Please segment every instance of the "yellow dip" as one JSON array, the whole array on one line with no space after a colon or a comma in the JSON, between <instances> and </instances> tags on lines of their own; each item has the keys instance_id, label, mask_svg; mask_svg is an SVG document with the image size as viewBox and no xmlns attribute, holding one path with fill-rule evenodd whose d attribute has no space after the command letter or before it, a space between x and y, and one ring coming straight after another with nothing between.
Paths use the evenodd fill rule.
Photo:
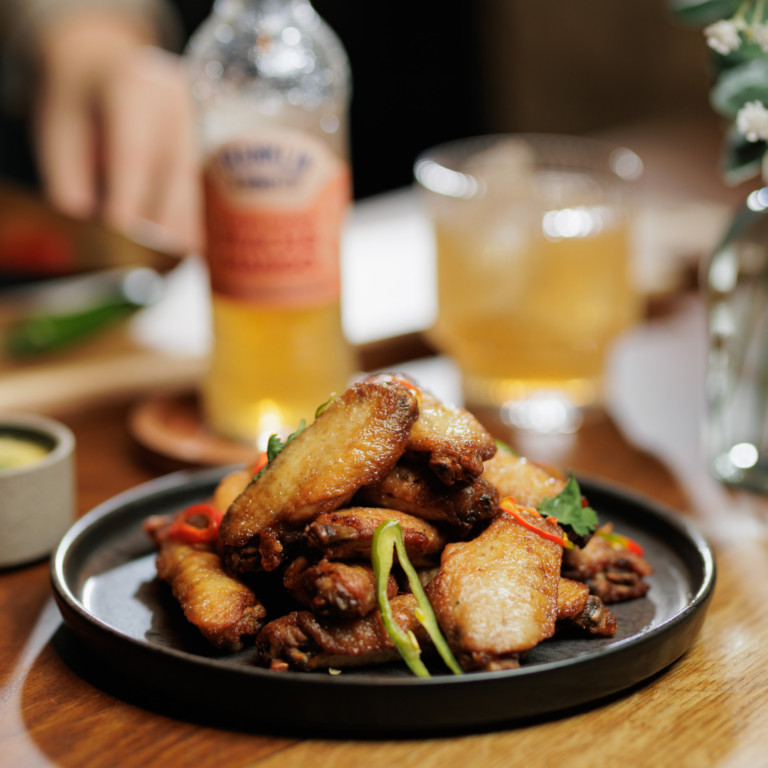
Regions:
<instances>
[{"instance_id":1,"label":"yellow dip","mask_svg":"<svg viewBox=\"0 0 768 768\"><path fill-rule=\"evenodd\" d=\"M25 466L41 460L48 454L48 450L44 447L32 441L7 435L0 435L0 470Z\"/></svg>"}]
</instances>

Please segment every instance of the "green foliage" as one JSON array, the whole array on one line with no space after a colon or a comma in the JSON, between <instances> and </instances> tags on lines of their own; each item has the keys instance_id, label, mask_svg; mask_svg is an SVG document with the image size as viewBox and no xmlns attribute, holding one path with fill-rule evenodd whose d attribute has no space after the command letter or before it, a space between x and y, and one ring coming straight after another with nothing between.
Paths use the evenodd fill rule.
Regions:
<instances>
[{"instance_id":1,"label":"green foliage","mask_svg":"<svg viewBox=\"0 0 768 768\"><path fill-rule=\"evenodd\" d=\"M732 125L724 139L721 157L721 173L726 183L733 187L760 174L762 166L762 158L768 146L765 141L750 142Z\"/></svg>"},{"instance_id":2,"label":"green foliage","mask_svg":"<svg viewBox=\"0 0 768 768\"><path fill-rule=\"evenodd\" d=\"M741 43L737 49L725 55L712 51L711 56L717 79L710 93L710 103L715 112L730 120L735 120L739 111L749 102L758 101L768 108L768 54L751 38L757 24L765 24L768 20L762 0L756 3L748 0L669 0L670 10L685 23L707 25L725 18L739 23ZM724 139L721 161L721 173L725 182L733 187L760 174L762 167L761 161L767 147L765 141L750 142L732 125Z\"/></svg>"},{"instance_id":3,"label":"green foliage","mask_svg":"<svg viewBox=\"0 0 768 768\"><path fill-rule=\"evenodd\" d=\"M707 25L721 19L732 17L739 8L740 0L670 0L669 7L681 21L693 25Z\"/></svg>"},{"instance_id":4,"label":"green foliage","mask_svg":"<svg viewBox=\"0 0 768 768\"><path fill-rule=\"evenodd\" d=\"M742 43L738 49L726 55L712 51L712 59L715 69L718 74L747 63L753 60L765 57L765 53L762 49L760 45L752 41L742 39Z\"/></svg>"},{"instance_id":5,"label":"green foliage","mask_svg":"<svg viewBox=\"0 0 768 768\"><path fill-rule=\"evenodd\" d=\"M713 108L717 113L727 118L734 119L739 111L748 101L759 101L768 106L768 57L763 56L762 58L754 59L722 72L710 94L710 101Z\"/></svg>"}]
</instances>

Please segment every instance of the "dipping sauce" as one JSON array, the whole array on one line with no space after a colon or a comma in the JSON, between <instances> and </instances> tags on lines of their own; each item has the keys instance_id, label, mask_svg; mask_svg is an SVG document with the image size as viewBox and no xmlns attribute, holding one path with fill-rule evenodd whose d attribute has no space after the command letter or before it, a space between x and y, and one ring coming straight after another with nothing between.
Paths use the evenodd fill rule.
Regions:
<instances>
[{"instance_id":1,"label":"dipping sauce","mask_svg":"<svg viewBox=\"0 0 768 768\"><path fill-rule=\"evenodd\" d=\"M27 466L43 459L50 452L47 448L33 441L13 436L0 434L0 470Z\"/></svg>"}]
</instances>

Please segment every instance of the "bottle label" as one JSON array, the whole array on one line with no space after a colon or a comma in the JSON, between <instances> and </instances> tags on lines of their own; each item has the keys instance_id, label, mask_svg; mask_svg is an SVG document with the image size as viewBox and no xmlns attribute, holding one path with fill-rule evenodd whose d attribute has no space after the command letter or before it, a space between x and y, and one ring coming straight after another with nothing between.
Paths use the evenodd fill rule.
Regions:
<instances>
[{"instance_id":1,"label":"bottle label","mask_svg":"<svg viewBox=\"0 0 768 768\"><path fill-rule=\"evenodd\" d=\"M231 298L272 306L307 306L336 302L340 294L340 237L344 214L350 199L350 176L348 168L321 140L299 131L281 129L258 132L224 144L208 160L204 175L207 241L206 252L213 291Z\"/></svg>"}]
</instances>

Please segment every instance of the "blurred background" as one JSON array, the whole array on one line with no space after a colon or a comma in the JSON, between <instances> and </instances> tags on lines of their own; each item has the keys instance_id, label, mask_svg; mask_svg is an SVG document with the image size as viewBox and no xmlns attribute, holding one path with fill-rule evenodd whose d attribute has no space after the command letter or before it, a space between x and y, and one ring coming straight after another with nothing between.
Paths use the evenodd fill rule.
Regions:
<instances>
[{"instance_id":1,"label":"blurred background","mask_svg":"<svg viewBox=\"0 0 768 768\"><path fill-rule=\"evenodd\" d=\"M672 117L714 122L707 98L711 82L707 50L700 28L684 26L669 13L666 0L648 0L641 4L616 3L612 0L584 0L576 4L563 0L535 3L518 0L424 0L405 8L397 3L372 6L347 0L316 0L315 7L342 39L350 58L354 83L351 116L352 160L356 198L362 198L411 183L413 159L427 147L446 140L485 133L527 131L569 133L599 132L625 123ZM0 146L0 172L4 178L35 184L37 179L26 118L10 114L6 101ZM181 26L177 40L185 40L211 10L210 0L174 0Z\"/></svg>"},{"instance_id":2,"label":"blurred background","mask_svg":"<svg viewBox=\"0 0 768 768\"><path fill-rule=\"evenodd\" d=\"M708 105L714 73L701 26L683 25L669 9L669 0L646 0L642 5L604 0L529 2L522 0L422 0L418 3L369 5L349 0L315 0L314 7L339 36L349 55L353 81L350 133L355 205L342 248L344 329L367 369L392 364L381 342L397 337L399 360L431 351L418 334L430 326L436 312L434 246L430 227L413 190L413 162L421 152L441 142L488 133L543 132L597 136L634 149L646 163L635 206L635 270L639 293L654 307L676 292L694 289L698 260L711 250L746 190L724 186L717 166L726 124ZM1 0L0 11L0 289L97 268L117 268L95 315L89 308L67 327L39 324L34 307L70 312L71 297L0 292L0 405L46 411L119 391L133 394L162 386L190 386L201 377L210 345L210 314L204 268L199 260L185 259L178 270L176 256L200 250L199 216L194 201L186 200L185 215L166 210L164 220L147 207L137 227L126 207L104 200L104 178L98 179L95 202L71 201L73 181L92 162L98 177L109 148L99 141L85 150L63 143L70 114L54 97L70 67L93 44L97 55L151 44L180 54L193 31L211 11L211 0ZM91 92L70 95L71 100L86 99L86 117L98 131L111 108L127 142L158 139L158 179L167 178L167 166L186 151L187 175L180 174L180 188L190 195L198 188L191 123L174 116L173 94L188 87L174 57L142 53L138 68L114 77L85 60L87 87L102 90L103 111L93 109ZM139 78L163 109L149 109L131 88ZM159 284L130 270L148 266L164 277ZM57 34L73 18L86 32ZM164 300L143 313L134 311L154 301L164 291ZM126 21L126 33L108 27L115 20ZM17 333L20 316L36 321ZM54 393L48 383L55 372L61 385ZM95 326L110 333L81 333Z\"/></svg>"}]
</instances>

